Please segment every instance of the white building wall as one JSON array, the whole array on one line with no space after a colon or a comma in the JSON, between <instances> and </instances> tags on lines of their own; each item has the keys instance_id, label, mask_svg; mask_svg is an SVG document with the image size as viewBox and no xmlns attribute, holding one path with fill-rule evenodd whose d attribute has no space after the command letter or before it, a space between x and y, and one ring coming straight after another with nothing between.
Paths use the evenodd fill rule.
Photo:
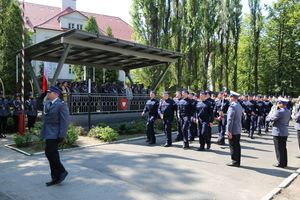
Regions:
<instances>
[{"instance_id":1,"label":"white building wall","mask_svg":"<svg viewBox=\"0 0 300 200\"><path fill-rule=\"evenodd\" d=\"M74 24L74 28L77 29L77 25L82 25L82 29L84 29L85 26L88 19L77 12L74 12L74 13L67 15L61 18L60 19L60 24L62 28L69 28L69 23L70 23Z\"/></svg>"}]
</instances>

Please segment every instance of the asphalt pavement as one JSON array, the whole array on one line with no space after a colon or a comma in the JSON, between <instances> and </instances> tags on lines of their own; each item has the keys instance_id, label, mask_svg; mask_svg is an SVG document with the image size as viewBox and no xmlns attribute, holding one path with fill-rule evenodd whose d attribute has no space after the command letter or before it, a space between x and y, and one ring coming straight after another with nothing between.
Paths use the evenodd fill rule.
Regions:
<instances>
[{"instance_id":1,"label":"asphalt pavement","mask_svg":"<svg viewBox=\"0 0 300 200\"><path fill-rule=\"evenodd\" d=\"M225 165L230 161L229 147L213 144L211 149L204 152L195 151L199 145L198 141L192 142L190 150L183 150L181 141L174 143L173 147L165 148L160 145L164 143L164 137L157 138L157 144L153 146L146 145L143 139L134 141L112 144L107 144L76 150L61 152L61 159L70 174L62 184L47 188L44 183L50 180L48 163L44 155L26 156L4 147L4 144L12 142L8 140L0 140L0 200L70 200L94 200L98 199L111 200L154 200L158 199L171 200L190 200L213 199L229 200L260 199L276 187L293 172L300 167L300 163L296 132L291 126L289 130L290 134L287 145L289 162L286 169L276 168L271 165L276 162L272 137L270 134L258 136L253 140L243 135L241 140L242 152L241 168L229 167ZM213 141L218 140L214 134Z\"/></svg>"}]
</instances>

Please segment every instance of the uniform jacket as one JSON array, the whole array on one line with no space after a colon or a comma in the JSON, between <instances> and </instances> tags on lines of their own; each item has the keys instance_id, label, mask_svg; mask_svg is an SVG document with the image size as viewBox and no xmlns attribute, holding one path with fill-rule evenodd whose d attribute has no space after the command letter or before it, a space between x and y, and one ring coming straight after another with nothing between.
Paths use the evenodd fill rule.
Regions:
<instances>
[{"instance_id":1,"label":"uniform jacket","mask_svg":"<svg viewBox=\"0 0 300 200\"><path fill-rule=\"evenodd\" d=\"M300 105L298 104L299 105L295 105L293 109L293 112L292 117L295 121L295 128L296 130L300 130Z\"/></svg>"},{"instance_id":2,"label":"uniform jacket","mask_svg":"<svg viewBox=\"0 0 300 200\"><path fill-rule=\"evenodd\" d=\"M148 113L149 114L149 118L150 117L158 118L158 111L159 101L156 99L149 99L146 103L146 104L143 111L144 113Z\"/></svg>"},{"instance_id":3,"label":"uniform jacket","mask_svg":"<svg viewBox=\"0 0 300 200\"><path fill-rule=\"evenodd\" d=\"M2 117L6 117L10 115L10 104L8 99L4 98L0 98L0 116Z\"/></svg>"},{"instance_id":4,"label":"uniform jacket","mask_svg":"<svg viewBox=\"0 0 300 200\"><path fill-rule=\"evenodd\" d=\"M237 102L232 102L230 105L230 106L227 113L227 122L226 131L233 134L233 135L237 135L241 134L242 130L242 124L241 122L243 110L242 106Z\"/></svg>"},{"instance_id":5,"label":"uniform jacket","mask_svg":"<svg viewBox=\"0 0 300 200\"><path fill-rule=\"evenodd\" d=\"M20 100L13 100L12 102L12 106L14 110L13 109L13 114L14 116L18 116L23 112L22 108L22 104Z\"/></svg>"},{"instance_id":6,"label":"uniform jacket","mask_svg":"<svg viewBox=\"0 0 300 200\"><path fill-rule=\"evenodd\" d=\"M272 134L274 136L288 136L288 125L291 115L290 111L287 109L282 108L275 111L275 112L268 116L268 121L269 119L272 123L273 121Z\"/></svg>"},{"instance_id":7,"label":"uniform jacket","mask_svg":"<svg viewBox=\"0 0 300 200\"><path fill-rule=\"evenodd\" d=\"M176 106L175 101L169 98L170 99L164 100L162 99L159 104L158 111L159 115L161 115L162 114L164 119L168 119L173 120L174 116L174 113L176 109Z\"/></svg>"},{"instance_id":8,"label":"uniform jacket","mask_svg":"<svg viewBox=\"0 0 300 200\"><path fill-rule=\"evenodd\" d=\"M211 114L211 107L210 107L211 105L209 101L205 100L206 101L198 101L197 105L196 106L196 111L195 116L202 124L203 122L208 124L211 120L211 117L213 117Z\"/></svg>"},{"instance_id":9,"label":"uniform jacket","mask_svg":"<svg viewBox=\"0 0 300 200\"><path fill-rule=\"evenodd\" d=\"M27 115L32 116L37 116L37 101L34 99L29 99L25 101L25 110Z\"/></svg>"},{"instance_id":10,"label":"uniform jacket","mask_svg":"<svg viewBox=\"0 0 300 200\"><path fill-rule=\"evenodd\" d=\"M51 101L47 101L44 107L44 114L43 125L41 133L41 137L44 139L53 139L64 138L67 136L67 132L69 124L69 111L67 106L62 100L58 99L51 105Z\"/></svg>"},{"instance_id":11,"label":"uniform jacket","mask_svg":"<svg viewBox=\"0 0 300 200\"><path fill-rule=\"evenodd\" d=\"M190 118L192 115L192 103L190 99L186 98L185 99L181 99L177 104L177 115L181 118L186 117Z\"/></svg>"}]
</instances>

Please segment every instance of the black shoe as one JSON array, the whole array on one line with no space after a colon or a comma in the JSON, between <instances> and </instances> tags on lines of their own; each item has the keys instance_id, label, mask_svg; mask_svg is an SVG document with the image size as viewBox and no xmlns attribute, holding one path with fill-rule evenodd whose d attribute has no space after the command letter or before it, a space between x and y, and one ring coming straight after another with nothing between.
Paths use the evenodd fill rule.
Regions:
<instances>
[{"instance_id":1,"label":"black shoe","mask_svg":"<svg viewBox=\"0 0 300 200\"><path fill-rule=\"evenodd\" d=\"M151 141L147 144L152 145L157 143L155 141Z\"/></svg>"},{"instance_id":2,"label":"black shoe","mask_svg":"<svg viewBox=\"0 0 300 200\"><path fill-rule=\"evenodd\" d=\"M281 165L278 163L272 165L275 167L282 168L284 168L288 166Z\"/></svg>"},{"instance_id":3,"label":"black shoe","mask_svg":"<svg viewBox=\"0 0 300 200\"><path fill-rule=\"evenodd\" d=\"M58 184L58 180L53 180L49 182L46 182L46 186L48 186L46 187Z\"/></svg>"},{"instance_id":4,"label":"black shoe","mask_svg":"<svg viewBox=\"0 0 300 200\"><path fill-rule=\"evenodd\" d=\"M6 138L6 135L2 134L0 134L0 138Z\"/></svg>"},{"instance_id":5,"label":"black shoe","mask_svg":"<svg viewBox=\"0 0 300 200\"><path fill-rule=\"evenodd\" d=\"M180 138L175 138L176 143L177 142L182 141L182 139Z\"/></svg>"},{"instance_id":6,"label":"black shoe","mask_svg":"<svg viewBox=\"0 0 300 200\"><path fill-rule=\"evenodd\" d=\"M221 140L223 141L218 141L217 144L220 145L225 145L225 141Z\"/></svg>"},{"instance_id":7,"label":"black shoe","mask_svg":"<svg viewBox=\"0 0 300 200\"><path fill-rule=\"evenodd\" d=\"M198 150L196 151L205 151L204 147L200 147L196 149Z\"/></svg>"},{"instance_id":8,"label":"black shoe","mask_svg":"<svg viewBox=\"0 0 300 200\"><path fill-rule=\"evenodd\" d=\"M231 163L226 164L227 166L236 167L240 167L240 163L229 162Z\"/></svg>"},{"instance_id":9,"label":"black shoe","mask_svg":"<svg viewBox=\"0 0 300 200\"><path fill-rule=\"evenodd\" d=\"M68 172L67 171L63 172L60 176L60 177L57 182L59 183L63 182L68 174Z\"/></svg>"},{"instance_id":10,"label":"black shoe","mask_svg":"<svg viewBox=\"0 0 300 200\"><path fill-rule=\"evenodd\" d=\"M195 141L195 139L194 138L190 138L189 141Z\"/></svg>"},{"instance_id":11,"label":"black shoe","mask_svg":"<svg viewBox=\"0 0 300 200\"><path fill-rule=\"evenodd\" d=\"M207 149L208 151L211 147L211 144L207 144Z\"/></svg>"},{"instance_id":12,"label":"black shoe","mask_svg":"<svg viewBox=\"0 0 300 200\"><path fill-rule=\"evenodd\" d=\"M167 147L171 147L173 145L171 144L166 143L162 146Z\"/></svg>"},{"instance_id":13,"label":"black shoe","mask_svg":"<svg viewBox=\"0 0 300 200\"><path fill-rule=\"evenodd\" d=\"M190 148L188 145L184 145L183 148L185 150L186 150Z\"/></svg>"},{"instance_id":14,"label":"black shoe","mask_svg":"<svg viewBox=\"0 0 300 200\"><path fill-rule=\"evenodd\" d=\"M148 139L144 141L147 143L149 143L149 139Z\"/></svg>"},{"instance_id":15,"label":"black shoe","mask_svg":"<svg viewBox=\"0 0 300 200\"><path fill-rule=\"evenodd\" d=\"M254 136L249 137L252 139L254 139Z\"/></svg>"}]
</instances>

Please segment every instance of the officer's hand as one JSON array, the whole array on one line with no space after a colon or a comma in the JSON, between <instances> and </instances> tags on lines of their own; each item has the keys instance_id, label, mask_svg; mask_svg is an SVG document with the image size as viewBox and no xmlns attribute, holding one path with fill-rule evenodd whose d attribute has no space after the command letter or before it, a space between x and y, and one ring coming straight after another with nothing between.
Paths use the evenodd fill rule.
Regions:
<instances>
[{"instance_id":1,"label":"officer's hand","mask_svg":"<svg viewBox=\"0 0 300 200\"><path fill-rule=\"evenodd\" d=\"M160 115L161 119L163 119L163 114Z\"/></svg>"},{"instance_id":2,"label":"officer's hand","mask_svg":"<svg viewBox=\"0 0 300 200\"><path fill-rule=\"evenodd\" d=\"M230 139L231 141L232 137L232 133L228 132L227 133L228 139Z\"/></svg>"},{"instance_id":3,"label":"officer's hand","mask_svg":"<svg viewBox=\"0 0 300 200\"><path fill-rule=\"evenodd\" d=\"M212 129L213 124L214 123L209 123L209 124Z\"/></svg>"},{"instance_id":4,"label":"officer's hand","mask_svg":"<svg viewBox=\"0 0 300 200\"><path fill-rule=\"evenodd\" d=\"M142 111L141 116L144 116L145 113L143 112Z\"/></svg>"}]
</instances>

